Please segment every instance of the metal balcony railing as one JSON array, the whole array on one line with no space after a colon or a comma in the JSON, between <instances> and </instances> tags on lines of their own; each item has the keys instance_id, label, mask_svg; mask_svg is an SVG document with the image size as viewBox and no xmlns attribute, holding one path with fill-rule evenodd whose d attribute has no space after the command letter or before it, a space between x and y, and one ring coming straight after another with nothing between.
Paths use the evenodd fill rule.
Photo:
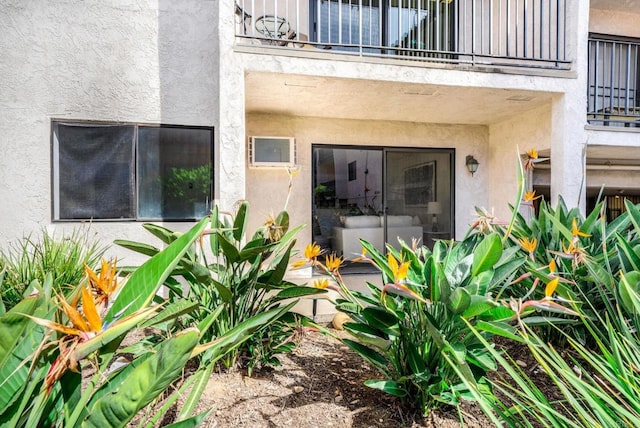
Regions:
<instances>
[{"instance_id":1,"label":"metal balcony railing","mask_svg":"<svg viewBox=\"0 0 640 428\"><path fill-rule=\"evenodd\" d=\"M570 69L571 61L567 57L566 35L568 11L567 0L236 0L236 33L239 44L253 44L294 49L305 48L363 56L380 56L439 62L515 66L557 69Z\"/></svg>"},{"instance_id":2,"label":"metal balcony railing","mask_svg":"<svg viewBox=\"0 0 640 428\"><path fill-rule=\"evenodd\" d=\"M587 115L589 123L595 125L607 126L640 127L640 41L628 39L624 40L603 36L592 35L589 40L588 61L589 66L588 79L588 110Z\"/></svg>"}]
</instances>

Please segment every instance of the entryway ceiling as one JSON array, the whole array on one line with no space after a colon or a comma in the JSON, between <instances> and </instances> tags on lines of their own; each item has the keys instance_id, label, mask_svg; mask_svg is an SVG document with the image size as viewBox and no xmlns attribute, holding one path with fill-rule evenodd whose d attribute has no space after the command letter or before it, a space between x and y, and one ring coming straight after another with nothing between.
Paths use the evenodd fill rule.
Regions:
<instances>
[{"instance_id":1,"label":"entryway ceiling","mask_svg":"<svg viewBox=\"0 0 640 428\"><path fill-rule=\"evenodd\" d=\"M636 10L636 11L640 9L640 0L591 0L590 7L595 9L623 11Z\"/></svg>"},{"instance_id":2,"label":"entryway ceiling","mask_svg":"<svg viewBox=\"0 0 640 428\"><path fill-rule=\"evenodd\" d=\"M246 104L246 113L271 113L287 115L364 120L379 120L457 124L487 125L500 122L510 117L550 103L552 94L542 92L505 90L476 87L472 88L382 81L294 75L287 74L248 72L245 78Z\"/></svg>"}]
</instances>

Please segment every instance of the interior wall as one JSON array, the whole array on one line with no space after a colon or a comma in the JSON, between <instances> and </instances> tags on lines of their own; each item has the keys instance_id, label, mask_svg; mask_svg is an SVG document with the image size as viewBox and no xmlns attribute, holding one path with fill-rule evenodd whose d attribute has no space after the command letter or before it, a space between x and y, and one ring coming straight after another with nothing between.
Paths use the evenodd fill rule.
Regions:
<instances>
[{"instance_id":1,"label":"interior wall","mask_svg":"<svg viewBox=\"0 0 640 428\"><path fill-rule=\"evenodd\" d=\"M551 139L551 106L543 106L511 118L507 120L490 126L489 160L491 171L489 205L484 207L486 209L500 220L508 220L511 215L509 204L514 204L517 191L517 173L519 156L534 148L540 151L550 149Z\"/></svg>"},{"instance_id":2,"label":"interior wall","mask_svg":"<svg viewBox=\"0 0 640 428\"><path fill-rule=\"evenodd\" d=\"M403 122L348 120L286 116L282 115L253 113L246 116L247 135L276 136L292 136L296 139L299 173L294 177L288 207L292 225L307 224L306 228L298 237L300 249L311 240L312 232L310 227L312 203L312 144L359 145L374 146L455 148L455 237L462 237L475 219L474 206L487 205L489 196L488 140L488 130L485 126L439 125ZM289 177L285 169L248 168L246 178L246 194L251 206L250 229L254 229L261 224L270 213L276 213L283 209L287 196ZM472 177L465 167L465 157L470 154L474 155L485 169L481 170Z\"/></svg>"}]
</instances>

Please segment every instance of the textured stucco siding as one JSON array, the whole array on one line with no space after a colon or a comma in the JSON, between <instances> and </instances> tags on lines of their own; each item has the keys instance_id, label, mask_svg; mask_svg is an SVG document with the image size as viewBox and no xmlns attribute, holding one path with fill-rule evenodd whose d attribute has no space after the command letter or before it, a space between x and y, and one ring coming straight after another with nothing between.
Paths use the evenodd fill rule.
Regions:
<instances>
[{"instance_id":1,"label":"textured stucco siding","mask_svg":"<svg viewBox=\"0 0 640 428\"><path fill-rule=\"evenodd\" d=\"M4 202L0 207L0 240L4 242L42 228L57 229L77 227L77 223L51 223L51 119L65 119L214 126L218 116L218 92L217 0L193 0L121 0L105 1L55 0L5 1L0 2L0 57L0 148L3 152L0 197ZM138 222L125 223L94 223L92 229L106 241L125 236L134 239L138 236L147 238Z\"/></svg>"},{"instance_id":2,"label":"textured stucco siding","mask_svg":"<svg viewBox=\"0 0 640 428\"><path fill-rule=\"evenodd\" d=\"M489 131L490 147L489 163L490 167L490 203L485 208L500 220L507 221L511 215L509 204L513 205L517 202L516 198L517 188L517 175L519 156L534 148L539 151L551 149L551 106L543 106L503 122L491 126Z\"/></svg>"}]
</instances>

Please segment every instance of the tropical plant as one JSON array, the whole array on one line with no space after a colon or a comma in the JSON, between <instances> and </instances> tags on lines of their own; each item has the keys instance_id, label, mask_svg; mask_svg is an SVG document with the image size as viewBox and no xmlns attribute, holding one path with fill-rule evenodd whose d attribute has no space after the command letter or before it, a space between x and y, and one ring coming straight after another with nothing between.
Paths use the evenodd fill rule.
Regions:
<instances>
[{"instance_id":1,"label":"tropical plant","mask_svg":"<svg viewBox=\"0 0 640 428\"><path fill-rule=\"evenodd\" d=\"M548 396L549 386L542 390L507 353L503 355L481 336L480 332L472 328L477 337L492 354L502 368L491 381L494 390L504 397L509 397L508 402L480 391L471 384L466 384L479 399L481 407L490 418L500 425L529 427L538 426L570 427L617 426L640 426L640 420L640 351L640 299L636 280L640 273L634 272L621 275L615 287L620 291L614 294L614 303L602 311L598 311L585 299L584 305L576 306L576 311L588 307L589 316L584 315L579 318L587 337L586 344L572 336L571 332L555 327L558 335L564 336L566 347L558 348L550 344L535 330L523 324L518 334L519 340L526 345L539 367L546 375L549 383L555 388L553 396ZM610 298L608 293L601 300Z\"/></svg>"},{"instance_id":2,"label":"tropical plant","mask_svg":"<svg viewBox=\"0 0 640 428\"><path fill-rule=\"evenodd\" d=\"M30 284L35 280L42 284L47 273L52 276L54 287L58 292L64 293L73 288L84 278L84 266L96 267L108 247L99 245L91 237L88 229L74 229L70 235L59 238L43 229L40 237L27 236L4 249L0 250L0 268L4 270L4 279L0 287L0 314L3 306L8 309L21 301Z\"/></svg>"},{"instance_id":3,"label":"tropical plant","mask_svg":"<svg viewBox=\"0 0 640 428\"><path fill-rule=\"evenodd\" d=\"M202 333L202 341L208 341L225 334L244 322L266 311L282 308L285 302L301 297L325 292L291 283L284 278L295 242L294 237L300 227L289 230L289 217L285 210L276 217L272 217L248 239L247 235L248 203L242 202L234 215L221 212L215 207L211 217L210 228L204 232L209 236L208 246L204 246L204 239L200 240L199 250L186 252L164 283L168 288L168 300L174 302L187 299L198 303L198 308L186 317L186 325L198 325ZM245 361L250 373L259 364L275 365L279 364L276 354L291 351L300 325L311 323L304 316L284 311L282 317L257 332L240 347L230 351L222 360L225 367L231 367L240 361ZM172 242L180 235L168 229L152 224L144 224L147 230L167 244ZM148 255L158 254L159 249L146 244L116 239L115 244Z\"/></svg>"},{"instance_id":4,"label":"tropical plant","mask_svg":"<svg viewBox=\"0 0 640 428\"><path fill-rule=\"evenodd\" d=\"M31 285L38 292L26 298L0 317L0 426L119 426L124 426L182 375L186 362L196 355L207 355L208 360L215 362L250 338L255 330L281 317L290 305L262 313L242 323L210 342L202 343L200 332L194 328L172 333L165 330L164 340L137 354L132 361L122 360L128 353L119 346L126 334L137 327L163 328L196 308L196 304L188 301L152 303L157 291L205 229L209 219L204 219L133 272L121 287L117 287L115 264L104 263L99 274L87 269L88 279L65 296L55 291L50 274L42 286L35 282ZM201 368L165 400L165 408L184 398L185 403L178 416L178 426L195 426L206 414L193 415L197 401L211 372L206 366ZM157 412L150 417L149 424L157 423L163 412ZM82 375L90 376L83 382Z\"/></svg>"},{"instance_id":5,"label":"tropical plant","mask_svg":"<svg viewBox=\"0 0 640 428\"><path fill-rule=\"evenodd\" d=\"M383 375L383 379L366 381L367 385L409 401L425 413L442 404L457 405L461 398L471 398L469 391L462 382L461 377L476 386L487 385L485 373L496 368L494 359L475 335L471 334L469 324L483 331L482 338L497 334L515 338L515 327L510 324L527 306L545 309L558 304L552 301L551 294L537 302L496 302L491 295L512 281L517 270L524 260L516 255L515 248L503 252L501 240L497 234L471 235L458 243L441 241L436 243L432 253L425 247L409 247L402 241L400 252L388 244L386 257L366 241L361 241L364 248L360 261L372 263L382 272L382 288L368 283L369 293L354 291L346 287L339 271L342 261L334 255L327 255L324 263L320 262L321 249L313 243L305 251L305 259L295 263L296 268L307 262L324 271L329 277L314 280L313 287L337 291L336 308L348 314L352 320L343 326L357 340L343 339L344 343L370 363ZM539 322L532 317L531 322Z\"/></svg>"}]
</instances>

